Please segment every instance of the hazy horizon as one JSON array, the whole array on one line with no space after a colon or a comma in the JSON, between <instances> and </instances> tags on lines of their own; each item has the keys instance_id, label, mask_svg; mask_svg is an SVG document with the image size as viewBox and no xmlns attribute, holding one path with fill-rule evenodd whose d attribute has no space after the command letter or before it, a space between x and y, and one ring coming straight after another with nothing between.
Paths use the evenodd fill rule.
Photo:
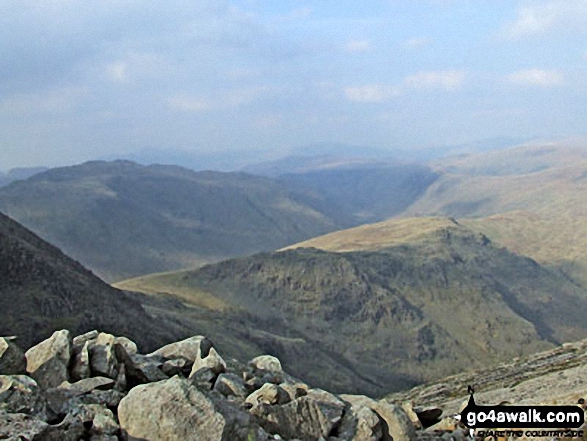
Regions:
<instances>
[{"instance_id":1,"label":"hazy horizon","mask_svg":"<svg viewBox=\"0 0 587 441\"><path fill-rule=\"evenodd\" d=\"M587 27L587 1L535 0L518 1L424 0L416 1L384 0L365 3L299 0L272 2L253 0L183 0L162 4L138 0L74 2L70 0L45 2L6 0L0 6L1 64L0 77L1 171L15 167L67 165L100 158L127 157L145 151L198 153L211 158L228 151L242 157L279 158L310 144L351 145L375 147L389 154L502 139L552 139L586 135L586 100L587 44L583 43Z\"/></svg>"}]
</instances>

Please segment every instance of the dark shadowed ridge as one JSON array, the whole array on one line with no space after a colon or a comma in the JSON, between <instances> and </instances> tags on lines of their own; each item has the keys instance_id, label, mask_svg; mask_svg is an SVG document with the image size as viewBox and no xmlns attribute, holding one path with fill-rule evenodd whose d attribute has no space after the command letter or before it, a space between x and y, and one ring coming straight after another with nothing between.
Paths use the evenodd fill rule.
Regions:
<instances>
[{"instance_id":1,"label":"dark shadowed ridge","mask_svg":"<svg viewBox=\"0 0 587 441\"><path fill-rule=\"evenodd\" d=\"M138 301L131 298L126 294L106 284L77 262L3 214L0 214L0 335L17 335L19 346L28 347L48 337L54 330L66 328L77 334L98 328L119 335L129 334L145 349L151 348L171 339L177 334L147 314Z\"/></svg>"}]
</instances>

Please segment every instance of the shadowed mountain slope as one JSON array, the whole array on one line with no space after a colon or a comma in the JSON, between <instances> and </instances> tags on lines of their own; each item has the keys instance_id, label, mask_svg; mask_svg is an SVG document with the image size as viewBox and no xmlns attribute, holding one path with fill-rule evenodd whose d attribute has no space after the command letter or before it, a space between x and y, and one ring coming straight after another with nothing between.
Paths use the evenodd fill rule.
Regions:
<instances>
[{"instance_id":1,"label":"shadowed mountain slope","mask_svg":"<svg viewBox=\"0 0 587 441\"><path fill-rule=\"evenodd\" d=\"M103 282L79 264L66 256L59 250L9 218L0 213L0 335L17 335L21 346L27 347L46 338L56 329L67 328L75 332L85 332L96 328L105 329L115 333L132 335L143 347L151 347L173 338L175 334L159 322L153 320L144 310L138 301Z\"/></svg>"},{"instance_id":2,"label":"shadowed mountain slope","mask_svg":"<svg viewBox=\"0 0 587 441\"><path fill-rule=\"evenodd\" d=\"M53 169L0 189L0 209L108 280L115 280L148 273L194 266L227 257L274 249L336 229L338 225L324 215L309 207L304 198L312 198L304 194L294 194L277 181L238 173L196 172L174 166L143 166L127 161L91 162L77 166Z\"/></svg>"}]
</instances>

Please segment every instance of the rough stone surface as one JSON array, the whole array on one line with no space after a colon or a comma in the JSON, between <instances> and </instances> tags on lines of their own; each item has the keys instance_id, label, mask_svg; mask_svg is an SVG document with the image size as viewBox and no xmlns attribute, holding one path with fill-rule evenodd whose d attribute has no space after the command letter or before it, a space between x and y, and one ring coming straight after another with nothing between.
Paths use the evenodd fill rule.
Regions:
<instances>
[{"instance_id":1,"label":"rough stone surface","mask_svg":"<svg viewBox=\"0 0 587 441\"><path fill-rule=\"evenodd\" d=\"M94 340L92 342L89 349L90 357L90 365L92 376L101 376L109 378L116 379L118 375L118 370L117 359L114 350L114 346L116 343L116 337L110 334L104 333L99 333L98 337Z\"/></svg>"},{"instance_id":2,"label":"rough stone surface","mask_svg":"<svg viewBox=\"0 0 587 441\"><path fill-rule=\"evenodd\" d=\"M111 379L104 377L93 377L81 380L74 383L64 382L59 387L63 389L69 390L75 393L82 394L89 393L94 390L106 390L114 388L115 381Z\"/></svg>"},{"instance_id":3,"label":"rough stone surface","mask_svg":"<svg viewBox=\"0 0 587 441\"><path fill-rule=\"evenodd\" d=\"M375 412L385 422L383 430L384 438L389 435L395 441L412 441L416 440L416 431L414 425L405 410L400 406L389 403L383 400L377 401L365 396L355 395L341 395L341 398L355 406L363 406L368 408Z\"/></svg>"},{"instance_id":4,"label":"rough stone surface","mask_svg":"<svg viewBox=\"0 0 587 441\"><path fill-rule=\"evenodd\" d=\"M46 422L26 414L18 413L8 413L0 412L0 439L5 440L15 440L13 441L40 439L39 436L43 434L48 426Z\"/></svg>"},{"instance_id":5,"label":"rough stone surface","mask_svg":"<svg viewBox=\"0 0 587 441\"><path fill-rule=\"evenodd\" d=\"M89 342L85 342L81 347L74 347L73 355L71 363L70 372L71 379L74 381L83 380L81 379L89 378L91 374L90 366L89 347Z\"/></svg>"},{"instance_id":6,"label":"rough stone surface","mask_svg":"<svg viewBox=\"0 0 587 441\"><path fill-rule=\"evenodd\" d=\"M25 355L21 348L13 342L11 338L6 338L0 337L0 375L17 375L26 373L26 360Z\"/></svg>"},{"instance_id":7,"label":"rough stone surface","mask_svg":"<svg viewBox=\"0 0 587 441\"><path fill-rule=\"evenodd\" d=\"M23 375L15 375L13 376L0 376L0 411L12 413L20 413L32 415L38 414L43 415L45 411L45 403L39 387L33 378Z\"/></svg>"},{"instance_id":8,"label":"rough stone surface","mask_svg":"<svg viewBox=\"0 0 587 441\"><path fill-rule=\"evenodd\" d=\"M194 336L187 339L177 342L169 344L149 354L149 356L161 356L167 360L178 359L183 359L191 365L195 362L197 358L205 358L213 346L211 340L203 336Z\"/></svg>"},{"instance_id":9,"label":"rough stone surface","mask_svg":"<svg viewBox=\"0 0 587 441\"><path fill-rule=\"evenodd\" d=\"M245 401L252 406L256 406L260 404L267 404L271 405L278 404L286 404L291 401L289 394L279 386L271 383L266 383L259 389L248 396Z\"/></svg>"},{"instance_id":10,"label":"rough stone surface","mask_svg":"<svg viewBox=\"0 0 587 441\"><path fill-rule=\"evenodd\" d=\"M250 411L260 419L262 427L270 433L278 433L285 439L296 439L294 438L317 440L321 437L326 438L330 435L334 428L340 424L345 408L345 404L333 395L317 391L313 394L299 398L287 404L278 406L263 404L254 407Z\"/></svg>"},{"instance_id":11,"label":"rough stone surface","mask_svg":"<svg viewBox=\"0 0 587 441\"><path fill-rule=\"evenodd\" d=\"M215 390L219 392L223 395L227 397L233 397L240 398L244 399L247 395L247 391L244 385L242 378L235 374L231 374L223 373L217 379L213 388Z\"/></svg>"},{"instance_id":12,"label":"rough stone surface","mask_svg":"<svg viewBox=\"0 0 587 441\"><path fill-rule=\"evenodd\" d=\"M240 430L236 424L239 411L232 409L233 414L222 414L218 412L213 401L196 388L188 381L175 376L171 379L133 388L130 392L121 402L118 408L118 414L121 428L131 439L156 440L183 440L216 441L232 439L237 440L241 439L246 440L249 432L255 434L257 428L244 426Z\"/></svg>"},{"instance_id":13,"label":"rough stone surface","mask_svg":"<svg viewBox=\"0 0 587 441\"><path fill-rule=\"evenodd\" d=\"M345 413L339 429L337 438L341 440L350 441L380 441L385 440L383 432L383 427L381 419L369 408L362 406L351 406Z\"/></svg>"},{"instance_id":14,"label":"rough stone surface","mask_svg":"<svg viewBox=\"0 0 587 441\"><path fill-rule=\"evenodd\" d=\"M250 361L249 364L256 369L268 371L273 372L282 372L282 368L281 363L279 359L273 356L267 355L263 355L255 358Z\"/></svg>"},{"instance_id":15,"label":"rough stone surface","mask_svg":"<svg viewBox=\"0 0 587 441\"><path fill-rule=\"evenodd\" d=\"M203 358L197 358L194 363L190 375L190 377L199 370L204 368L208 368L218 376L222 373L226 372L226 364L222 357L218 354L214 348L211 348L207 356Z\"/></svg>"},{"instance_id":16,"label":"rough stone surface","mask_svg":"<svg viewBox=\"0 0 587 441\"><path fill-rule=\"evenodd\" d=\"M47 388L56 387L63 382L68 380L68 367L71 355L71 340L69 331L64 330L54 332L50 338L29 349L26 353L27 365L27 371L37 382L42 388Z\"/></svg>"}]
</instances>

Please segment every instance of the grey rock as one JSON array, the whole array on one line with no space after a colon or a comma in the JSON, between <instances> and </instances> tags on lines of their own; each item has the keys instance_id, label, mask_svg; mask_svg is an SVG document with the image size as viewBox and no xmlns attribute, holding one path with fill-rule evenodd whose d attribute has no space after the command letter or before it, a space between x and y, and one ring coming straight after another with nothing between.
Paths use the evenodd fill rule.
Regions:
<instances>
[{"instance_id":1,"label":"grey rock","mask_svg":"<svg viewBox=\"0 0 587 441\"><path fill-rule=\"evenodd\" d=\"M385 440L383 432L383 427L382 420L369 408L362 406L351 406L345 413L338 431L337 439L343 441L376 441Z\"/></svg>"},{"instance_id":2,"label":"grey rock","mask_svg":"<svg viewBox=\"0 0 587 441\"><path fill-rule=\"evenodd\" d=\"M103 377L94 377L81 380L74 383L65 382L60 385L59 388L65 389L73 392L77 394L82 394L89 393L94 390L108 390L114 388L115 381L109 378Z\"/></svg>"},{"instance_id":3,"label":"grey rock","mask_svg":"<svg viewBox=\"0 0 587 441\"><path fill-rule=\"evenodd\" d=\"M161 356L166 360L181 359L185 360L189 367L199 358L203 358L207 357L210 350L213 346L212 341L203 336L194 336L187 339L177 342L169 344L149 354L149 356Z\"/></svg>"},{"instance_id":4,"label":"grey rock","mask_svg":"<svg viewBox=\"0 0 587 441\"><path fill-rule=\"evenodd\" d=\"M70 370L70 375L72 380L75 381L81 380L90 377L91 373L90 366L89 345L89 341L87 341L81 346L74 346L73 355Z\"/></svg>"},{"instance_id":5,"label":"grey rock","mask_svg":"<svg viewBox=\"0 0 587 441\"><path fill-rule=\"evenodd\" d=\"M86 343L92 340L94 340L98 337L99 333L97 330L93 330L84 334L77 336L73 339L73 345L77 347L78 346L82 346Z\"/></svg>"},{"instance_id":6,"label":"grey rock","mask_svg":"<svg viewBox=\"0 0 587 441\"><path fill-rule=\"evenodd\" d=\"M92 376L101 376L109 378L116 379L118 375L118 365L116 356L114 350L114 346L116 343L116 337L110 334L104 333L99 333L98 337L90 342L89 350L90 358L90 365Z\"/></svg>"},{"instance_id":7,"label":"grey rock","mask_svg":"<svg viewBox=\"0 0 587 441\"><path fill-rule=\"evenodd\" d=\"M162 365L161 369L166 375L171 376L182 374L186 372L188 366L187 360L179 358L178 359L166 360Z\"/></svg>"},{"instance_id":8,"label":"grey rock","mask_svg":"<svg viewBox=\"0 0 587 441\"><path fill-rule=\"evenodd\" d=\"M19 413L33 415L38 415L42 419L45 415L45 401L38 385L32 378L24 375L4 376L0 376L0 411L11 413Z\"/></svg>"},{"instance_id":9,"label":"grey rock","mask_svg":"<svg viewBox=\"0 0 587 441\"><path fill-rule=\"evenodd\" d=\"M38 439L44 433L48 426L46 422L26 414L14 413L5 413L0 411L0 439L4 440L19 441L23 439L28 440Z\"/></svg>"},{"instance_id":10,"label":"grey rock","mask_svg":"<svg viewBox=\"0 0 587 441\"><path fill-rule=\"evenodd\" d=\"M289 394L279 386L271 383L266 383L259 389L248 396L244 402L252 406L256 406L260 404L266 404L270 405L279 404L286 404L291 401Z\"/></svg>"},{"instance_id":11,"label":"grey rock","mask_svg":"<svg viewBox=\"0 0 587 441\"><path fill-rule=\"evenodd\" d=\"M26 360L25 355L21 348L12 341L12 338L0 337L0 375L17 375L26 373Z\"/></svg>"},{"instance_id":12,"label":"grey rock","mask_svg":"<svg viewBox=\"0 0 587 441\"><path fill-rule=\"evenodd\" d=\"M115 340L116 343L122 345L126 351L129 355L133 355L138 353L138 348L135 342L125 337L116 337Z\"/></svg>"},{"instance_id":13,"label":"grey rock","mask_svg":"<svg viewBox=\"0 0 587 441\"><path fill-rule=\"evenodd\" d=\"M258 428L248 415L231 406L224 400L217 402L200 391L187 380L176 377L167 380L135 387L129 393L121 402L118 408L118 415L121 428L130 440L194 440L205 441L267 439L266 434Z\"/></svg>"},{"instance_id":14,"label":"grey rock","mask_svg":"<svg viewBox=\"0 0 587 441\"><path fill-rule=\"evenodd\" d=\"M306 396L308 392L309 388L307 385L301 382L289 383L291 382L280 383L280 387L287 392L291 400L293 400L302 396Z\"/></svg>"},{"instance_id":15,"label":"grey rock","mask_svg":"<svg viewBox=\"0 0 587 441\"><path fill-rule=\"evenodd\" d=\"M69 331L64 330L54 332L50 338L29 349L26 353L27 365L27 371L37 382L43 388L47 388L56 387L63 382L68 380L68 367L71 356L71 340Z\"/></svg>"},{"instance_id":16,"label":"grey rock","mask_svg":"<svg viewBox=\"0 0 587 441\"><path fill-rule=\"evenodd\" d=\"M263 355L255 358L250 361L249 364L256 369L268 371L273 372L282 372L282 368L281 363L279 359L273 356L267 355Z\"/></svg>"},{"instance_id":17,"label":"grey rock","mask_svg":"<svg viewBox=\"0 0 587 441\"><path fill-rule=\"evenodd\" d=\"M385 423L383 429L384 440L391 438L395 441L414 441L417 439L414 425L407 414L404 409L397 405L389 403L383 400L377 401L365 396L357 395L340 395L343 400L355 406L363 406L368 408L375 412Z\"/></svg>"},{"instance_id":18,"label":"grey rock","mask_svg":"<svg viewBox=\"0 0 587 441\"><path fill-rule=\"evenodd\" d=\"M235 374L231 374L223 373L217 379L214 385L213 389L219 392L226 397L233 397L240 398L244 399L247 395L247 391L244 385L242 378Z\"/></svg>"},{"instance_id":19,"label":"grey rock","mask_svg":"<svg viewBox=\"0 0 587 441\"><path fill-rule=\"evenodd\" d=\"M226 372L226 364L222 357L218 354L214 348L210 348L209 352L207 356L203 358L198 357L194 362L190 376L199 370L203 368L208 368L212 370L217 376L222 373Z\"/></svg>"},{"instance_id":20,"label":"grey rock","mask_svg":"<svg viewBox=\"0 0 587 441\"><path fill-rule=\"evenodd\" d=\"M292 401L284 405L273 405L261 404L252 408L251 413L259 418L261 426L269 433L278 433L285 439L295 439L295 438L316 440L328 437L334 427L340 425L345 408L345 404L333 395L316 389L312 395L310 390L308 395Z\"/></svg>"}]
</instances>

